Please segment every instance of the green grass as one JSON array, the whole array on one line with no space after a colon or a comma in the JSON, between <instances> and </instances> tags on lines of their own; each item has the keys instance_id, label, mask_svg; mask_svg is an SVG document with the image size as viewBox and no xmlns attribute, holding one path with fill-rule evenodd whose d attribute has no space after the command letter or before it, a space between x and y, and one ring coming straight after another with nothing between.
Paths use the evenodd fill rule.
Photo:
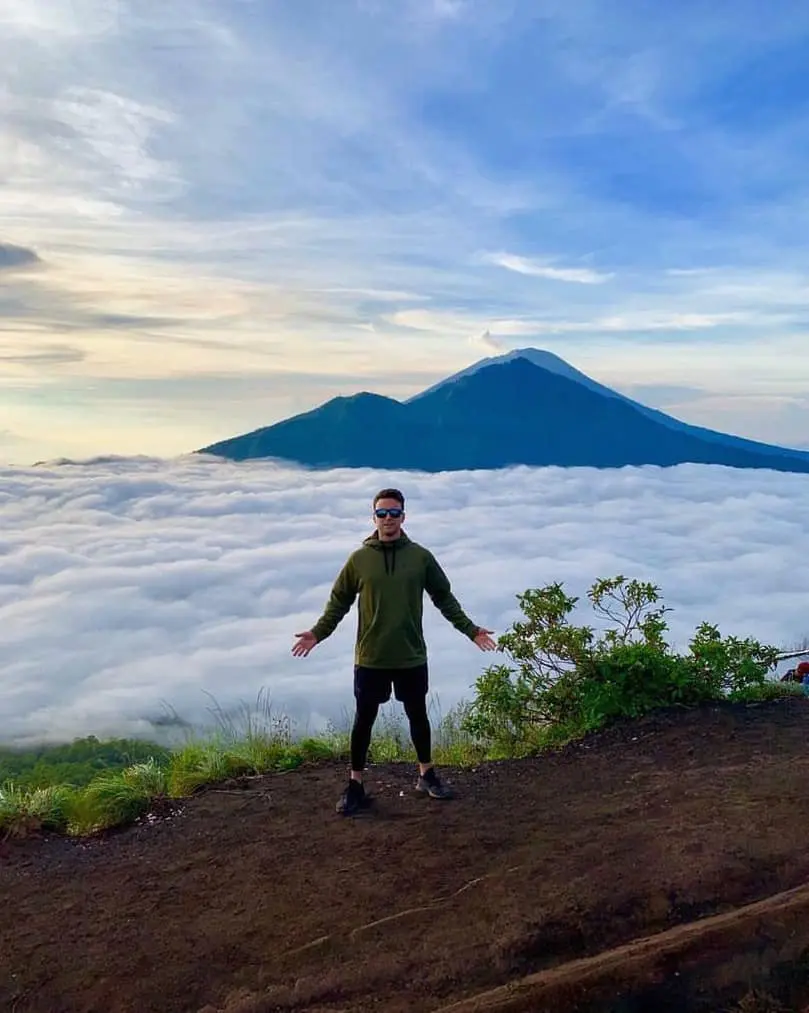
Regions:
<instances>
[{"instance_id":1,"label":"green grass","mask_svg":"<svg viewBox=\"0 0 809 1013\"><path fill-rule=\"evenodd\" d=\"M0 838L43 832L84 836L135 821L161 800L186 798L202 787L240 776L256 776L325 761L349 762L350 714L344 714L341 728L331 724L318 736L296 736L290 718L274 712L268 698L260 694L254 707L245 705L232 715L213 707L214 727L187 735L183 743L171 749L143 741L81 739L75 744L28 751L0 750ZM438 698L432 697L429 708L433 735L433 758L438 766L471 767L484 760L505 759L560 747L579 735L561 725L549 727L537 736L529 750L516 743L511 750L476 740L462 725L470 706L464 702L443 715ZM402 710L389 705L381 709L368 757L370 763L417 762ZM801 687L772 683L756 696L764 700L803 694ZM48 769L59 772L57 783L41 783Z\"/></svg>"},{"instance_id":2,"label":"green grass","mask_svg":"<svg viewBox=\"0 0 809 1013\"><path fill-rule=\"evenodd\" d=\"M237 776L256 776L325 761L348 762L350 715L345 715L342 729L332 724L318 736L296 736L290 718L274 713L268 699L260 693L255 707L244 706L234 715L213 707L214 728L187 735L184 742L171 750L146 741L137 743L138 762L130 763L118 739L107 743L93 738L80 740L74 768L64 759L68 746L51 747L65 781L51 785L41 783L50 761L47 746L30 752L3 750L0 754L0 836L22 836L45 831L80 837L135 821L160 800L185 798L203 787ZM438 699L430 701L434 761L440 765L467 766L486 758L486 750L460 727L467 708L463 704L443 716ZM389 706L381 710L369 753L369 763L416 761L406 721ZM14 771L35 771L28 781L8 776Z\"/></svg>"}]
</instances>

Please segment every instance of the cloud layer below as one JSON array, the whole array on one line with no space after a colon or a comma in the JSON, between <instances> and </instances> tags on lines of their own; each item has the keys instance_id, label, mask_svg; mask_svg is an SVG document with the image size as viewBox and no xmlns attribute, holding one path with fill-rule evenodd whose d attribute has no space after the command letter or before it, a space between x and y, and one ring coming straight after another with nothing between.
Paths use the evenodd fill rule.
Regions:
<instances>
[{"instance_id":1,"label":"cloud layer below","mask_svg":"<svg viewBox=\"0 0 809 1013\"><path fill-rule=\"evenodd\" d=\"M379 486L397 483L408 497L408 534L433 550L449 574L456 593L473 620L502 633L518 614L516 594L557 580L581 596L596 578L620 573L656 582L675 611L670 618L673 642L683 647L699 621L717 622L724 634L751 635L788 649L809 633L803 560L809 557L809 480L804 476L693 466L612 471L533 469L423 476L354 471L311 473L261 463L234 465L195 457L173 461L113 458L84 464L0 469L0 733L5 741L59 740L87 733L153 735L171 708L193 724L210 723L211 694L224 709L255 702L261 690L303 727L318 728L329 718L342 722L352 705L351 670L356 611L305 660L290 654L294 634L311 626L319 615L339 566L370 529L369 502ZM472 693L473 682L493 656L481 654L444 621L427 600L425 609L433 688L443 711Z\"/></svg>"}]
</instances>

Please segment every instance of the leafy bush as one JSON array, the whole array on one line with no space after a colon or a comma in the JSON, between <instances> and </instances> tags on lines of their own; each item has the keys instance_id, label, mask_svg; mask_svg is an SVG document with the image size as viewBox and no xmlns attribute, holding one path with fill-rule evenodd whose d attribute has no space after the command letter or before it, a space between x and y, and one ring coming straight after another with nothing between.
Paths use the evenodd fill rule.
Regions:
<instances>
[{"instance_id":1,"label":"leafy bush","mask_svg":"<svg viewBox=\"0 0 809 1013\"><path fill-rule=\"evenodd\" d=\"M781 694L767 678L779 651L750 638L722 637L717 627L704 623L697 628L686 654L674 653L665 639L668 628L658 586L619 576L596 581L587 593L592 607L605 629L598 635L592 626L576 626L570 618L580 599L567 595L559 582L517 595L523 616L499 640L499 646L514 663L490 665L476 681L476 694L463 723L467 730L489 744L495 755L519 755L590 732L620 718L636 718L652 710L672 705L693 706L716 700L763 700Z\"/></svg>"}]
</instances>

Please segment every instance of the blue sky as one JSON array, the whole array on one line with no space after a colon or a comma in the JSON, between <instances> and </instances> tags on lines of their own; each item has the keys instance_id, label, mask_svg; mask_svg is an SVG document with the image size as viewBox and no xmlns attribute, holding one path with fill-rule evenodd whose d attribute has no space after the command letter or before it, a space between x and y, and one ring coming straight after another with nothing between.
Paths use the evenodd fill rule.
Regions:
<instances>
[{"instance_id":1,"label":"blue sky","mask_svg":"<svg viewBox=\"0 0 809 1013\"><path fill-rule=\"evenodd\" d=\"M0 25L0 460L18 463L59 456L181 453L362 388L404 397L488 354L528 345L550 349L590 375L689 421L774 442L809 447L809 129L809 8L798 2L753 3L470 0L51 0L4 0Z\"/></svg>"}]
</instances>

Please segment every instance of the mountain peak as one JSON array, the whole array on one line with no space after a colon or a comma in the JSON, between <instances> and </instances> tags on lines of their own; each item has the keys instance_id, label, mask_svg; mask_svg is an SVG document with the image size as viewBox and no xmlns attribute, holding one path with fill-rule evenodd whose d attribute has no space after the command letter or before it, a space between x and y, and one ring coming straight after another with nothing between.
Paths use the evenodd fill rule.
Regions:
<instances>
[{"instance_id":1,"label":"mountain peak","mask_svg":"<svg viewBox=\"0 0 809 1013\"><path fill-rule=\"evenodd\" d=\"M767 445L688 425L595 382L550 351L524 348L483 359L404 402L366 391L335 398L317 408L254 432L222 441L199 451L237 460L265 457L316 467L365 467L436 472L441 471L492 469L521 465L614 468L649 464L664 467L686 462L809 473L809 453Z\"/></svg>"},{"instance_id":2,"label":"mountain peak","mask_svg":"<svg viewBox=\"0 0 809 1013\"><path fill-rule=\"evenodd\" d=\"M590 380L585 375L576 370L563 359L550 351L531 347L527 347L484 358L457 372L408 399L405 403L413 403L446 385L454 383L483 369L520 358L550 372L583 382Z\"/></svg>"}]
</instances>

